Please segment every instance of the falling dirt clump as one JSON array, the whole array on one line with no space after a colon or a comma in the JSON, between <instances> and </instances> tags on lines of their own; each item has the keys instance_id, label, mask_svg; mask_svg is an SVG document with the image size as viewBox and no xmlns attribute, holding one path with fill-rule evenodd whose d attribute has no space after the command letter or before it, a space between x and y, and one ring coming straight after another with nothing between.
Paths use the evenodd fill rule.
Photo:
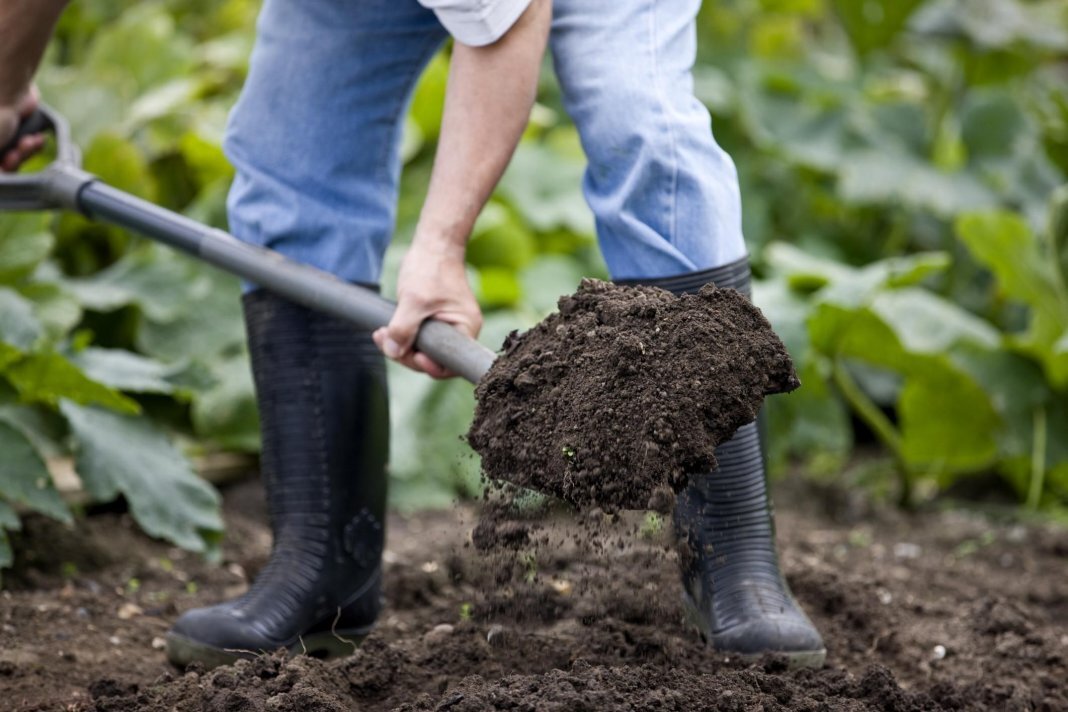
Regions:
<instances>
[{"instance_id":1,"label":"falling dirt clump","mask_svg":"<svg viewBox=\"0 0 1068 712\"><path fill-rule=\"evenodd\" d=\"M581 507L597 506L606 509L668 509L690 473L707 471L715 466L714 448L742 425L754 419L765 395L792 391L800 385L785 348L759 310L735 290L706 286L696 294L677 296L659 288L615 285L597 280L584 280L575 294L560 299L558 311L524 334L510 334L497 361L476 389L477 409L467 440L481 455L486 476L550 494Z\"/></svg>"}]
</instances>

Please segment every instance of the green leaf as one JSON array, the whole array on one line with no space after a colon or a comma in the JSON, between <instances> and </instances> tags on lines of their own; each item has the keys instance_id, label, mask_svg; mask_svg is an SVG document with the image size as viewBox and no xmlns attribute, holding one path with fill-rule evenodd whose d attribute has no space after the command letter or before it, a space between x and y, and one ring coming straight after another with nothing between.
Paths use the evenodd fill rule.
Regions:
<instances>
[{"instance_id":1,"label":"green leaf","mask_svg":"<svg viewBox=\"0 0 1068 712\"><path fill-rule=\"evenodd\" d=\"M948 473L974 471L991 465L997 454L996 434L1001 424L987 394L971 378L944 362L931 361L922 368L912 369L912 373L906 380L898 400L898 410L901 423L902 448L905 459L914 469Z\"/></svg>"},{"instance_id":2,"label":"green leaf","mask_svg":"<svg viewBox=\"0 0 1068 712\"><path fill-rule=\"evenodd\" d=\"M106 75L120 69L136 83L138 90L143 91L171 80L189 75L193 68L194 51L191 41L178 31L172 17L161 3L138 3L124 10L117 21L109 23L96 35L84 64L87 70Z\"/></svg>"},{"instance_id":3,"label":"green leaf","mask_svg":"<svg viewBox=\"0 0 1068 712\"><path fill-rule=\"evenodd\" d=\"M428 141L436 141L440 130L449 70L449 62L445 52L438 52L424 70L414 91L409 114L418 127L423 138Z\"/></svg>"},{"instance_id":4,"label":"green leaf","mask_svg":"<svg viewBox=\"0 0 1068 712\"><path fill-rule=\"evenodd\" d=\"M584 168L581 163L541 145L525 143L520 145L499 186L500 191L534 229L541 231L547 231L557 228L566 228L578 234L593 234L594 230L592 218L580 190Z\"/></svg>"},{"instance_id":5,"label":"green leaf","mask_svg":"<svg viewBox=\"0 0 1068 712\"><path fill-rule=\"evenodd\" d=\"M810 470L828 468L837 470L848 454L853 444L853 435L848 410L844 404L829 388L826 374L822 373L815 359L809 358L799 372L802 387L794 392L767 399L764 406L771 435L767 440L769 462L773 470L783 470L789 458L801 459Z\"/></svg>"},{"instance_id":6,"label":"green leaf","mask_svg":"<svg viewBox=\"0 0 1068 712\"><path fill-rule=\"evenodd\" d=\"M62 340L80 321L83 313L78 301L55 284L44 282L31 282L19 286L18 291L20 295L31 303L34 314L41 325L46 336L54 342Z\"/></svg>"},{"instance_id":7,"label":"green leaf","mask_svg":"<svg viewBox=\"0 0 1068 712\"><path fill-rule=\"evenodd\" d=\"M478 289L477 296L480 304L488 308L493 308L514 306L520 301L522 294L522 289L514 271L497 267L485 267L479 270Z\"/></svg>"},{"instance_id":8,"label":"green leaf","mask_svg":"<svg viewBox=\"0 0 1068 712\"><path fill-rule=\"evenodd\" d=\"M175 385L169 380L179 369L125 350L89 347L71 356L71 361L91 379L113 389L138 393L149 393L170 394L175 392Z\"/></svg>"},{"instance_id":9,"label":"green leaf","mask_svg":"<svg viewBox=\"0 0 1068 712\"><path fill-rule=\"evenodd\" d=\"M41 261L47 257L52 248L54 240L48 229L51 218L47 215L34 213L17 213L0 216L0 284L10 284L22 279L31 273Z\"/></svg>"},{"instance_id":10,"label":"green leaf","mask_svg":"<svg viewBox=\"0 0 1068 712\"><path fill-rule=\"evenodd\" d=\"M209 484L197 476L186 459L174 447L162 431L146 419L123 415L64 401L59 406L69 422L74 439L76 469L90 495L97 501L109 501L120 493L126 498L133 516L147 533L193 551L207 551L223 527L218 494Z\"/></svg>"},{"instance_id":11,"label":"green leaf","mask_svg":"<svg viewBox=\"0 0 1068 712\"><path fill-rule=\"evenodd\" d=\"M242 350L238 355L210 362L210 372L215 381L215 386L193 396L192 420L197 436L216 443L225 448L249 452L258 452L260 448L260 433L256 398L247 353Z\"/></svg>"},{"instance_id":12,"label":"green leaf","mask_svg":"<svg viewBox=\"0 0 1068 712\"><path fill-rule=\"evenodd\" d=\"M909 207L929 211L939 216L951 218L963 211L980 209L997 203L997 196L974 175L966 171L951 172L939 170L924 159L898 150L890 151L869 149L851 152L844 160L839 175L838 191L844 201L861 205L884 206L902 203Z\"/></svg>"},{"instance_id":13,"label":"green leaf","mask_svg":"<svg viewBox=\"0 0 1068 712\"><path fill-rule=\"evenodd\" d=\"M1009 298L1022 302L1031 308L1030 323L1027 331L1014 339L1021 349L1040 360L1053 384L1060 387L1068 384L1068 339L1068 296L1053 255L1045 254L1033 233L1022 219L1010 213L992 212L963 215L956 223L957 234L975 258L996 276L1000 290Z\"/></svg>"},{"instance_id":14,"label":"green leaf","mask_svg":"<svg viewBox=\"0 0 1068 712\"><path fill-rule=\"evenodd\" d=\"M44 458L65 456L68 452L65 443L67 435L66 424L58 413L42 406L18 404L0 405L0 422L6 423L20 432Z\"/></svg>"},{"instance_id":15,"label":"green leaf","mask_svg":"<svg viewBox=\"0 0 1068 712\"><path fill-rule=\"evenodd\" d=\"M490 202L479 216L466 252L467 263L480 268L489 267L505 268L512 271L520 270L534 258L537 246L534 237L526 226L512 215L508 209L496 202Z\"/></svg>"},{"instance_id":16,"label":"green leaf","mask_svg":"<svg viewBox=\"0 0 1068 712\"><path fill-rule=\"evenodd\" d=\"M1059 282L1068 285L1068 246L1068 183L1058 188L1053 194L1050 201L1049 218L1049 231L1051 243L1059 273Z\"/></svg>"},{"instance_id":17,"label":"green leaf","mask_svg":"<svg viewBox=\"0 0 1068 712\"><path fill-rule=\"evenodd\" d=\"M27 350L33 348L43 333L44 329L34 312L33 305L21 295L15 291L6 287L0 287L0 340L18 349Z\"/></svg>"},{"instance_id":18,"label":"green leaf","mask_svg":"<svg viewBox=\"0 0 1068 712\"><path fill-rule=\"evenodd\" d=\"M890 44L904 28L913 12L922 4L924 0L833 0L833 6L857 52L862 55Z\"/></svg>"},{"instance_id":19,"label":"green leaf","mask_svg":"<svg viewBox=\"0 0 1068 712\"><path fill-rule=\"evenodd\" d=\"M8 531L17 531L21 529L21 523L18 515L12 507L3 501L0 501L0 569L8 568L15 562L8 535Z\"/></svg>"},{"instance_id":20,"label":"green leaf","mask_svg":"<svg viewBox=\"0 0 1068 712\"><path fill-rule=\"evenodd\" d=\"M390 464L391 482L390 500L393 505L408 509L449 506L459 494L472 494L478 491L480 471L478 458L462 440L471 420L474 404L471 387L457 379L446 381L433 381L390 363L390 370L392 439Z\"/></svg>"},{"instance_id":21,"label":"green leaf","mask_svg":"<svg viewBox=\"0 0 1068 712\"><path fill-rule=\"evenodd\" d=\"M160 314L157 309L143 321L136 337L137 348L145 353L165 362L196 359L209 360L222 352L243 348L245 334L241 303L241 287L237 279L218 270L206 267L191 273L199 286L180 299L181 307L163 315L166 319L159 319Z\"/></svg>"},{"instance_id":22,"label":"green leaf","mask_svg":"<svg viewBox=\"0 0 1068 712\"><path fill-rule=\"evenodd\" d=\"M520 272L519 276L525 304L538 316L544 316L555 310L560 297L574 292L586 274L582 264L570 257L556 254L549 254L539 256Z\"/></svg>"},{"instance_id":23,"label":"green leaf","mask_svg":"<svg viewBox=\"0 0 1068 712\"><path fill-rule=\"evenodd\" d=\"M213 279L206 274L206 268L168 250L154 245L145 245L128 253L112 266L90 277L66 280L63 286L87 308L97 311L108 312L130 305L138 306L149 319L159 322L171 322L186 313L192 301L205 296L213 286Z\"/></svg>"},{"instance_id":24,"label":"green leaf","mask_svg":"<svg viewBox=\"0 0 1068 712\"><path fill-rule=\"evenodd\" d=\"M142 151L131 142L116 133L104 132L97 135L85 152L84 163L86 170L100 177L103 182L120 190L148 200L153 200L156 194L155 181L149 169L148 163Z\"/></svg>"},{"instance_id":25,"label":"green leaf","mask_svg":"<svg viewBox=\"0 0 1068 712\"><path fill-rule=\"evenodd\" d=\"M25 402L36 402L54 405L61 399L68 399L81 404L96 404L125 413L137 413L141 410L137 403L114 390L92 380L67 359L56 353L41 353L26 356L6 368L4 374Z\"/></svg>"},{"instance_id":26,"label":"green leaf","mask_svg":"<svg viewBox=\"0 0 1068 712\"><path fill-rule=\"evenodd\" d=\"M910 353L936 355L946 353L954 346L963 342L973 343L989 348L997 348L1001 343L1000 333L989 324L956 305L924 289L912 287L882 292L875 296L870 308L893 330L904 349Z\"/></svg>"},{"instance_id":27,"label":"green leaf","mask_svg":"<svg viewBox=\"0 0 1068 712\"><path fill-rule=\"evenodd\" d=\"M0 461L0 497L9 502L23 506L63 522L71 522L70 512L55 488L50 474L45 463L31 442L18 430L4 422L0 422L0 452L4 453Z\"/></svg>"},{"instance_id":28,"label":"green leaf","mask_svg":"<svg viewBox=\"0 0 1068 712\"><path fill-rule=\"evenodd\" d=\"M1063 50L1068 48L1068 30L1064 28L1063 7L1059 1L1023 3L1018 0L942 0L930 3L917 17L916 28L922 32L943 36L952 34L971 40L981 51L997 50L1022 45L1048 50Z\"/></svg>"},{"instance_id":29,"label":"green leaf","mask_svg":"<svg viewBox=\"0 0 1068 712\"><path fill-rule=\"evenodd\" d=\"M849 308L827 303L819 304L808 323L813 345L832 359L857 359L868 364L892 370L905 378L897 400L897 409L900 420L900 456L911 470L940 473L970 471L991 464L996 454L996 441L1000 420L990 398L970 376L955 365L943 350L959 343L988 345L986 331L956 313L946 327L947 335L936 334L938 314L952 313L944 303L919 320L921 328L912 334L914 323L907 318L911 306L931 310L930 299L917 300L915 296L878 306ZM895 293L891 292L877 296L876 302ZM881 314L887 314L891 320L885 321Z\"/></svg>"},{"instance_id":30,"label":"green leaf","mask_svg":"<svg viewBox=\"0 0 1068 712\"><path fill-rule=\"evenodd\" d=\"M917 284L930 276L944 272L950 265L949 255L942 252L929 252L884 259L860 268L855 268L837 261L811 254L787 243L777 242L766 247L765 257L776 273L785 276L788 285L793 289L808 292L823 288L819 295L819 300L849 307L865 303L876 293L887 288L904 287Z\"/></svg>"}]
</instances>

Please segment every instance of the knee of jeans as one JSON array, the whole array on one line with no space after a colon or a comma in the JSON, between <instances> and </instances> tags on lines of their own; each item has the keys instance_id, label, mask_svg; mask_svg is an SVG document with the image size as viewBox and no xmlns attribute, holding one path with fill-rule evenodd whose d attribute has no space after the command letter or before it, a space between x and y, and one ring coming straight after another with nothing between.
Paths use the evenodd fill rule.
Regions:
<instances>
[{"instance_id":1,"label":"knee of jeans","mask_svg":"<svg viewBox=\"0 0 1068 712\"><path fill-rule=\"evenodd\" d=\"M690 87L685 82L669 83L640 81L636 78L611 73L583 82L584 86L573 92L569 110L580 132L583 144L591 164L614 165L654 164L672 162L680 147L689 150L712 144L710 118L706 108L695 98Z\"/></svg>"}]
</instances>

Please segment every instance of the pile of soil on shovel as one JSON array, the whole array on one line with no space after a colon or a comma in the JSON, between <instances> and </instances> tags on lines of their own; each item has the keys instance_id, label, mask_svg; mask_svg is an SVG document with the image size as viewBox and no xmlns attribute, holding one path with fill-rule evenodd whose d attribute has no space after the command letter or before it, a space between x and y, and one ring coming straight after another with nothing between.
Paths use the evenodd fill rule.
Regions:
<instances>
[{"instance_id":1,"label":"pile of soil on shovel","mask_svg":"<svg viewBox=\"0 0 1068 712\"><path fill-rule=\"evenodd\" d=\"M467 440L481 456L485 476L553 495L581 508L668 510L690 474L715 468L714 448L742 425L753 420L766 395L791 391L800 385L787 352L760 311L735 290L706 286L697 294L677 296L659 288L615 285L597 280L584 280L575 294L560 299L558 311L525 333L509 335L498 359L476 389L477 409Z\"/></svg>"}]
</instances>

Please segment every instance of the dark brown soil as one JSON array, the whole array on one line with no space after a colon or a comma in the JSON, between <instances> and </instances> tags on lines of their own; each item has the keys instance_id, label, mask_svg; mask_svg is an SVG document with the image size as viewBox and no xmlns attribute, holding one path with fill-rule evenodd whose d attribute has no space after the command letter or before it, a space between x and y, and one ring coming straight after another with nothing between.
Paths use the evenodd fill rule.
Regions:
<instances>
[{"instance_id":1,"label":"dark brown soil","mask_svg":"<svg viewBox=\"0 0 1068 712\"><path fill-rule=\"evenodd\" d=\"M180 611L237 594L264 560L269 547L260 489L250 481L225 493L230 532L223 566L214 567L137 534L123 514L97 514L70 529L37 519L29 519L22 550L28 551L0 597L0 708L7 710L421 710L786 710L1068 710L1068 530L1050 525L1028 525L951 511L907 515L875 508L854 497L792 485L776 489L785 572L798 598L826 637L829 661L822 670L790 672L774 659L746 665L710 653L682 620L674 560L662 520L630 513L614 517L592 512L578 522L560 513L532 511L528 518L498 516L483 540L512 542L484 552L469 544L476 519L469 508L391 519L386 564L387 604L378 628L353 658L335 662L269 657L210 672L169 669L157 640Z\"/></svg>"},{"instance_id":2,"label":"dark brown soil","mask_svg":"<svg viewBox=\"0 0 1068 712\"><path fill-rule=\"evenodd\" d=\"M697 294L678 297L660 288L624 286L585 279L576 294L560 298L558 311L524 334L511 334L497 360L476 390L478 406L467 440L480 455L486 476L547 493L583 508L668 510L691 472L707 472L715 466L714 448L744 424L753 421L765 395L790 391L799 385L788 353L759 310L735 290L706 286Z\"/></svg>"}]
</instances>

